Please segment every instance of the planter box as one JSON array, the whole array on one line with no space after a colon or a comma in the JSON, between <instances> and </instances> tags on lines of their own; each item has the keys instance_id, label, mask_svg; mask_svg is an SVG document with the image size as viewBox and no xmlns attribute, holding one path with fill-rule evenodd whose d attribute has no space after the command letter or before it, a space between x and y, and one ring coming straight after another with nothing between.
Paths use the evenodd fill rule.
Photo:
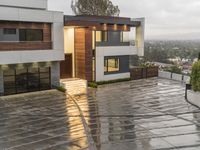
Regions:
<instances>
[{"instance_id":1,"label":"planter box","mask_svg":"<svg viewBox=\"0 0 200 150\"><path fill-rule=\"evenodd\" d=\"M158 77L158 67L150 67L146 69L147 71L147 75L146 73L147 77L147 78L152 77Z\"/></svg>"},{"instance_id":2,"label":"planter box","mask_svg":"<svg viewBox=\"0 0 200 150\"><path fill-rule=\"evenodd\" d=\"M195 92L192 90L188 90L187 93L188 91L187 96L187 100L194 105L198 106L199 108L200 106L200 92Z\"/></svg>"},{"instance_id":3,"label":"planter box","mask_svg":"<svg viewBox=\"0 0 200 150\"><path fill-rule=\"evenodd\" d=\"M130 71L131 79L136 80L144 78L143 77L143 68L132 68Z\"/></svg>"},{"instance_id":4,"label":"planter box","mask_svg":"<svg viewBox=\"0 0 200 150\"><path fill-rule=\"evenodd\" d=\"M130 69L131 79L135 80L147 78L154 77L158 77L158 67L153 67L145 68L135 67L137 68L132 68Z\"/></svg>"}]
</instances>

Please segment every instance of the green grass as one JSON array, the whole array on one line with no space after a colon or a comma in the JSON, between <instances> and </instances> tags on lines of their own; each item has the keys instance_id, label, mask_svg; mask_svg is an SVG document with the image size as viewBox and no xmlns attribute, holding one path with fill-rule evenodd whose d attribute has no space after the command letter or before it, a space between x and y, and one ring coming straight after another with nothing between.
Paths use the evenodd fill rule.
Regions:
<instances>
[{"instance_id":1,"label":"green grass","mask_svg":"<svg viewBox=\"0 0 200 150\"><path fill-rule=\"evenodd\" d=\"M67 91L64 87L60 86L56 88L58 91L65 93Z\"/></svg>"}]
</instances>

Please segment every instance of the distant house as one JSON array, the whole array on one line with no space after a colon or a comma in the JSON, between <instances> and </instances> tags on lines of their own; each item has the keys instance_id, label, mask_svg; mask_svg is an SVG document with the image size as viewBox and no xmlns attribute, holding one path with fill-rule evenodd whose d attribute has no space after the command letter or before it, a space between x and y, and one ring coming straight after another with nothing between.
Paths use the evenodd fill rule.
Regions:
<instances>
[{"instance_id":1,"label":"distant house","mask_svg":"<svg viewBox=\"0 0 200 150\"><path fill-rule=\"evenodd\" d=\"M144 56L144 19L135 19L119 17L91 16L64 16L62 12L51 11L47 10L47 0L16 0L12 1L2 0L0 2L0 94L5 95L51 89L52 87L59 86L60 82L60 78L78 78L85 79L89 81L103 81L130 77L129 69L132 63L132 55ZM135 41L130 41L129 36L131 28L135 28Z\"/></svg>"}]
</instances>

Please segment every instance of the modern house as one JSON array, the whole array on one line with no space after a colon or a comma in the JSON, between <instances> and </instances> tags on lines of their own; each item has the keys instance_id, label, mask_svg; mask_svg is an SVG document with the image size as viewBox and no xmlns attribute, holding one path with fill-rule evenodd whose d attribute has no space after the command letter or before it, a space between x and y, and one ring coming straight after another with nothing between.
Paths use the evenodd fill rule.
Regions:
<instances>
[{"instance_id":1,"label":"modern house","mask_svg":"<svg viewBox=\"0 0 200 150\"><path fill-rule=\"evenodd\" d=\"M0 3L0 95L5 95L35 91L49 89L60 84L60 78L80 78L89 81L103 81L130 77L130 68L132 65L132 56L136 55L140 56L144 56L144 18L136 19L118 17L96 16L64 16L63 12L49 11L47 8L47 0L1 0ZM130 38L131 34L135 35L134 41L130 42ZM135 33L130 32L134 28Z\"/></svg>"},{"instance_id":2,"label":"modern house","mask_svg":"<svg viewBox=\"0 0 200 150\"><path fill-rule=\"evenodd\" d=\"M126 78L130 78L130 68L132 65L132 56L136 55L140 56L144 56L144 18L136 19L117 17L93 16L64 16L64 38L65 60L61 64L61 78L71 77L75 77L85 79L89 81L102 81ZM134 34L134 42L129 40L132 35L129 34Z\"/></svg>"},{"instance_id":3,"label":"modern house","mask_svg":"<svg viewBox=\"0 0 200 150\"><path fill-rule=\"evenodd\" d=\"M1 0L0 3L0 91L1 95L5 95L47 89L51 88L53 86L59 85L60 75L60 61L64 59L63 20L63 12L49 11L47 9L47 0Z\"/></svg>"}]
</instances>

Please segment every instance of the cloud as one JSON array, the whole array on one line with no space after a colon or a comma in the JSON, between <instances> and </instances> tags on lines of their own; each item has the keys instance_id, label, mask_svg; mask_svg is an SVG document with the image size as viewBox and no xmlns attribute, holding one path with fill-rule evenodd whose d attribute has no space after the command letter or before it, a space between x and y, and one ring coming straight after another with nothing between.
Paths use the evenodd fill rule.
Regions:
<instances>
[{"instance_id":1,"label":"cloud","mask_svg":"<svg viewBox=\"0 0 200 150\"><path fill-rule=\"evenodd\" d=\"M166 39L173 38L178 39L178 38L183 39L185 35L185 37L185 39L192 38L193 34L195 38L199 38L198 33L200 33L200 9L200 0L138 0L112 0L113 4L118 5L121 11L121 16L132 17L146 17L146 39L156 38L161 39ZM71 3L71 0L57 0L55 3L55 0L49 0L49 8L51 9L60 10L65 12L65 14L73 14L70 7ZM190 35L189 37L186 35Z\"/></svg>"}]
</instances>

